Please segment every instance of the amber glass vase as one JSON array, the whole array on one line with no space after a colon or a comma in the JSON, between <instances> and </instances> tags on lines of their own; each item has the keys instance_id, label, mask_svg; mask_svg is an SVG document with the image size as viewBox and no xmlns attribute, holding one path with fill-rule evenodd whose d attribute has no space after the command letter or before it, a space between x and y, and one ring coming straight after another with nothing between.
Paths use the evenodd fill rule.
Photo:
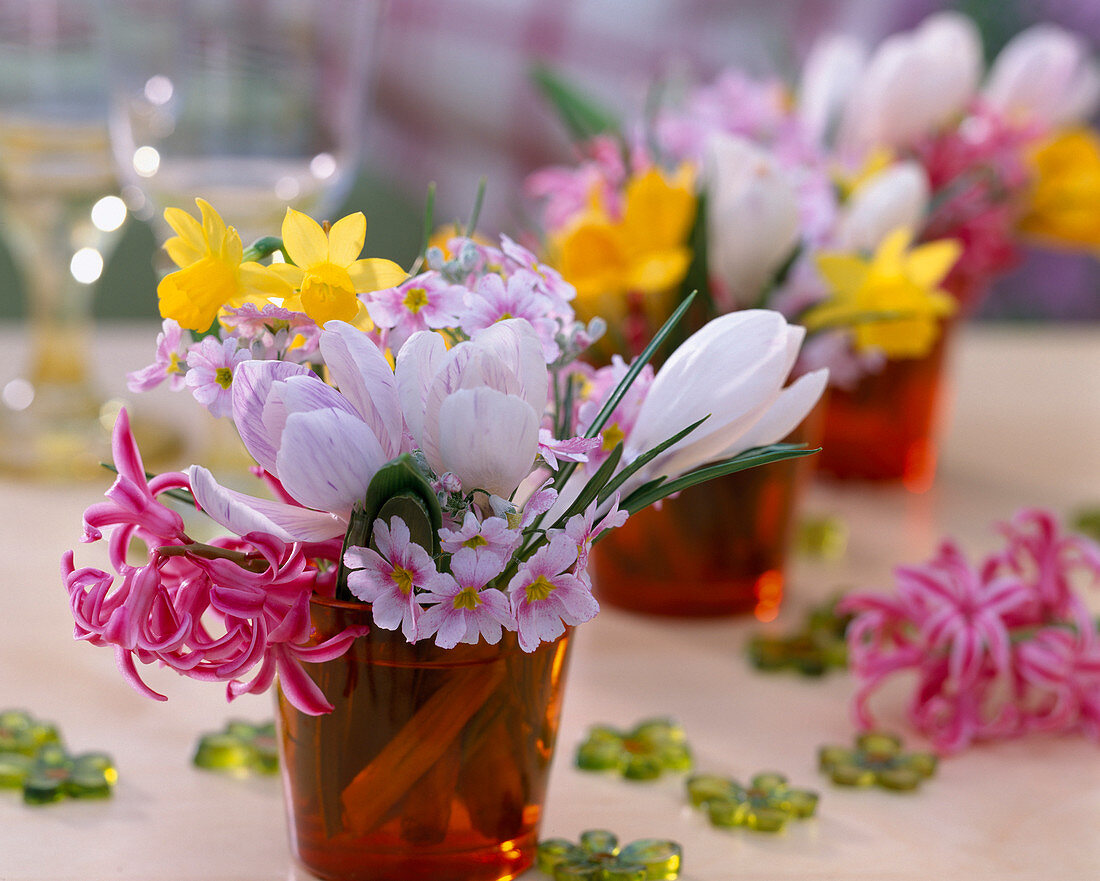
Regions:
<instances>
[{"instance_id":1,"label":"amber glass vase","mask_svg":"<svg viewBox=\"0 0 1100 881\"><path fill-rule=\"evenodd\" d=\"M952 324L947 324L930 354L924 358L889 360L880 372L863 377L852 389L831 389L826 407L819 468L821 472L842 479L900 482L915 493L930 488L934 478L937 456L937 441L946 398L946 358L951 344Z\"/></svg>"},{"instance_id":2,"label":"amber glass vase","mask_svg":"<svg viewBox=\"0 0 1100 881\"><path fill-rule=\"evenodd\" d=\"M646 508L631 516L623 527L607 533L593 549L590 564L597 597L612 606L648 614L690 617L730 616L749 613L764 621L776 617L784 593L786 560L795 527L798 504L816 456L776 462L697 485L655 507ZM817 445L823 409L820 404L785 442Z\"/></svg>"},{"instance_id":3,"label":"amber glass vase","mask_svg":"<svg viewBox=\"0 0 1100 881\"><path fill-rule=\"evenodd\" d=\"M514 633L505 633L500 645L461 645L445 651L426 641L410 646L401 634L372 627L369 607L362 604L315 599L312 604L313 638L319 641L353 624L371 627L341 658L305 667L335 708L329 715L307 716L278 694L281 759L292 849L299 862L321 878L357 881L490 881L513 878L532 865L550 762L557 732L570 633L528 655L519 648Z\"/></svg>"}]
</instances>

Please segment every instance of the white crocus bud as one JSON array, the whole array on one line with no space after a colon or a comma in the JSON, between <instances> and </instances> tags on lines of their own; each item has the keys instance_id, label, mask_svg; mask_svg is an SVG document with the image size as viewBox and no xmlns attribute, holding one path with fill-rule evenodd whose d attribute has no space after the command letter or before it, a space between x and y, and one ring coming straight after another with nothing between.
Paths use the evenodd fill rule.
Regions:
<instances>
[{"instance_id":1,"label":"white crocus bud","mask_svg":"<svg viewBox=\"0 0 1100 881\"><path fill-rule=\"evenodd\" d=\"M993 62L983 92L990 105L1010 117L1032 118L1050 126L1063 126L1087 118L1096 107L1100 96L1100 69L1091 57L1087 42L1076 35L1054 25L1040 24L1025 30L1009 41Z\"/></svg>"},{"instance_id":2,"label":"white crocus bud","mask_svg":"<svg viewBox=\"0 0 1100 881\"><path fill-rule=\"evenodd\" d=\"M866 63L867 50L862 41L848 35L830 35L817 41L806 60L798 88L797 113L804 130L814 143L823 145L830 139L844 105L857 83Z\"/></svg>"},{"instance_id":3,"label":"white crocus bud","mask_svg":"<svg viewBox=\"0 0 1100 881\"><path fill-rule=\"evenodd\" d=\"M644 478L662 474L672 477L714 460L729 458L751 447L778 442L799 424L823 392L827 378L827 369L808 374L784 389L805 334L804 328L789 325L780 313L764 310L743 310L715 318L681 345L657 372L624 445L630 455L651 448L697 420L708 417L696 430L661 454L646 467Z\"/></svg>"},{"instance_id":4,"label":"white crocus bud","mask_svg":"<svg viewBox=\"0 0 1100 881\"><path fill-rule=\"evenodd\" d=\"M724 306L743 307L755 303L776 271L790 255L798 241L799 229L798 204L793 186L768 153L743 138L722 135L711 138L707 151L706 177L708 262L712 280Z\"/></svg>"},{"instance_id":5,"label":"white crocus bud","mask_svg":"<svg viewBox=\"0 0 1100 881\"><path fill-rule=\"evenodd\" d=\"M860 156L878 146L890 148L906 147L935 132L964 110L976 93L982 66L981 38L970 19L957 13L942 13L928 17L916 30L895 35L883 41L872 57L862 77L850 97L845 108L837 143L843 151Z\"/></svg>"},{"instance_id":6,"label":"white crocus bud","mask_svg":"<svg viewBox=\"0 0 1100 881\"><path fill-rule=\"evenodd\" d=\"M890 166L868 178L857 187L840 211L834 245L841 250L873 252L887 235L898 228L919 229L922 225L929 205L930 189L926 173L917 162L904 162Z\"/></svg>"}]
</instances>

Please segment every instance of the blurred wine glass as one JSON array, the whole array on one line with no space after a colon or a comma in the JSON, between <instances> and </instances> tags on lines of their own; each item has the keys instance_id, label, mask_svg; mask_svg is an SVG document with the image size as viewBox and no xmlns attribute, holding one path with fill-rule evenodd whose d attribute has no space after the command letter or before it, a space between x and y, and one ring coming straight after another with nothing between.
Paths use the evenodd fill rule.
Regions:
<instances>
[{"instance_id":1,"label":"blurred wine glass","mask_svg":"<svg viewBox=\"0 0 1100 881\"><path fill-rule=\"evenodd\" d=\"M98 463L110 457L108 428L112 419L91 381L88 356L92 286L97 279L127 213L118 195L107 131L107 96L103 53L94 0L0 0L0 208L3 212L5 237L21 272L26 298L30 355L26 373L0 387L0 469L29 477L77 478L100 472Z\"/></svg>"},{"instance_id":2,"label":"blurred wine glass","mask_svg":"<svg viewBox=\"0 0 1100 881\"><path fill-rule=\"evenodd\" d=\"M378 7L370 0L106 0L112 90L110 134L128 205L140 216L158 218L169 205L195 213L194 197L203 196L239 231L246 246L259 235L278 233L287 204L321 218L340 206L358 170L365 105L365 90Z\"/></svg>"}]
</instances>

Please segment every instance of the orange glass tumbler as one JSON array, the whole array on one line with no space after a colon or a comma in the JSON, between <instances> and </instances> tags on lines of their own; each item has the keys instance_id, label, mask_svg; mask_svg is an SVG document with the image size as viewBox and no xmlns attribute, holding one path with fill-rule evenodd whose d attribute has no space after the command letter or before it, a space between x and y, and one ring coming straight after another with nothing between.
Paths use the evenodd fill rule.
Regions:
<instances>
[{"instance_id":1,"label":"orange glass tumbler","mask_svg":"<svg viewBox=\"0 0 1100 881\"><path fill-rule=\"evenodd\" d=\"M593 547L590 568L598 600L619 608L648 614L684 617L730 616L751 613L764 622L776 617L784 593L786 560L795 529L798 504L817 455L772 463L696 485L656 507L647 508L631 516L623 527L610 532ZM823 408L819 405L787 442L816 444Z\"/></svg>"},{"instance_id":2,"label":"orange glass tumbler","mask_svg":"<svg viewBox=\"0 0 1100 881\"><path fill-rule=\"evenodd\" d=\"M294 709L280 692L277 699L282 771L292 851L305 867L322 878L343 881L498 881L516 877L533 863L550 762L557 733L570 633L528 655L519 648L515 633L505 633L499 645L461 645L445 651L426 641L410 646L401 634L372 626L369 605L315 598L311 604L313 638L318 642L352 624L371 626L340 659L304 666L335 708L329 715L309 716Z\"/></svg>"}]
</instances>

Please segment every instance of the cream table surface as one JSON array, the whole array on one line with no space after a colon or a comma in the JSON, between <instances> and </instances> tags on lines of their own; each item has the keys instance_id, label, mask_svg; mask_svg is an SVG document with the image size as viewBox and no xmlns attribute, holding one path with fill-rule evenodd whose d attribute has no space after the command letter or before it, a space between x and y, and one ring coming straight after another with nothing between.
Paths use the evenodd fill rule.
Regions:
<instances>
[{"instance_id":1,"label":"cream table surface","mask_svg":"<svg viewBox=\"0 0 1100 881\"><path fill-rule=\"evenodd\" d=\"M940 773L914 795L832 788L815 770L817 746L851 741L850 679L839 673L818 681L754 673L744 659L744 642L757 626L751 620L663 623L608 609L577 634L542 835L574 837L585 828L609 827L625 840L653 836L674 838L685 845L684 881L816 879L820 881L924 881L1100 878L1100 746L1081 737L1040 737L981 746L942 763ZM278 780L237 780L201 772L188 764L197 737L233 718L270 718L270 696L225 703L221 689L152 669L149 681L170 696L163 704L133 693L116 672L112 653L74 642L57 560L79 535L81 510L106 488L107 478L97 484L50 486L0 481L0 707L25 707L60 724L73 750L106 749L116 756L122 778L111 801L28 808L14 794L0 792L0 879L126 879L188 881L309 879L289 856ZM1065 512L1100 502L1100 330L983 328L967 330L956 353L955 402L935 488L920 496L897 489L825 485L811 491L807 512L842 515L851 530L849 553L834 563L796 559L779 628L790 626L805 606L841 586L888 587L893 564L926 559L944 533L956 534L975 555L995 545L990 523L1029 503ZM624 725L655 714L675 716L688 730L701 769L741 777L771 768L823 793L818 815L778 836L714 830L685 806L678 780L637 785L573 770L571 753L587 726L600 721ZM123 372L149 360L155 328L139 325L101 330L95 363L105 389L119 391ZM157 392L137 401L138 410L178 418L195 413L184 399ZM0 328L0 386L14 376L22 360L19 335ZM893 689L875 704L887 726L902 726L903 693ZM186 428L195 441L203 422L187 419Z\"/></svg>"}]
</instances>

